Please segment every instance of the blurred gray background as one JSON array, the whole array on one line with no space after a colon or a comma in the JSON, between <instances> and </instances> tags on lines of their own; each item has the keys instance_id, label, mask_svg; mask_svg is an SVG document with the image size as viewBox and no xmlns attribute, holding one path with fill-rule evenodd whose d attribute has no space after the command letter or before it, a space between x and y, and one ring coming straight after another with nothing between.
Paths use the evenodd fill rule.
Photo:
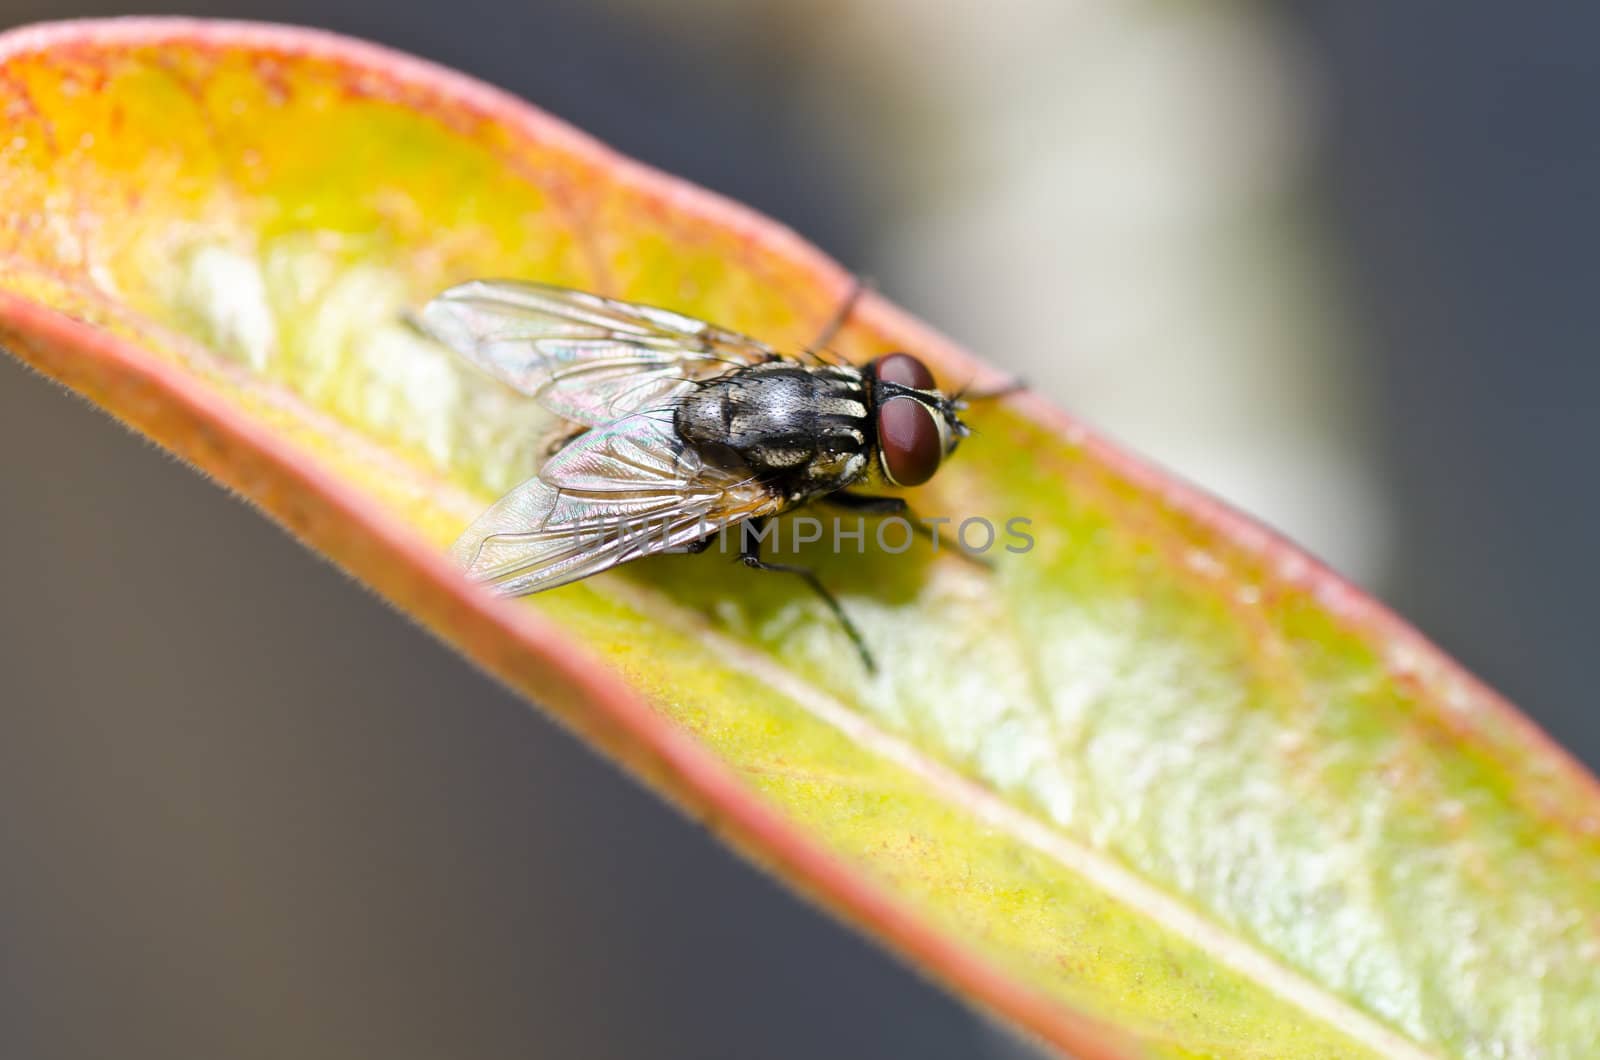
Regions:
<instances>
[{"instance_id":1,"label":"blurred gray background","mask_svg":"<svg viewBox=\"0 0 1600 1060\"><path fill-rule=\"evenodd\" d=\"M1594 483L1600 224L1600 8L1572 2L1522 17L1491 3L1121 4L1030 0L934 10L911 0L550 4L227 0L176 11L316 24L414 51L498 83L624 150L781 218L979 353L1024 373L1068 408L1281 526L1393 604L1592 764L1600 760L1600 728L1588 699L1600 502ZM0 1058L239 1058L984 1056L1014 1049L933 988L799 903L234 500L7 360L0 367ZM174 8L0 0L0 23Z\"/></svg>"}]
</instances>

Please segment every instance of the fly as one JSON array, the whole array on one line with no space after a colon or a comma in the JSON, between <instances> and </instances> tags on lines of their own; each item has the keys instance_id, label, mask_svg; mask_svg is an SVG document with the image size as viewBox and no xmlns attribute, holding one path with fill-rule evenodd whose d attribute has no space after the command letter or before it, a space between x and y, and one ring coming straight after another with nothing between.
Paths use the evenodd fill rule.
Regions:
<instances>
[{"instance_id":1,"label":"fly","mask_svg":"<svg viewBox=\"0 0 1600 1060\"><path fill-rule=\"evenodd\" d=\"M896 488L927 482L969 432L958 416L965 403L940 391L924 363L903 351L882 356L863 367L833 362L817 354L848 317L857 289L811 348L792 357L754 339L672 311L559 287L514 281L473 281L447 289L425 306L416 322L425 333L573 426L536 472L479 516L454 545L453 554L468 576L507 596L550 590L650 554L704 550L725 527L747 524L757 530L770 518L813 501L884 515L908 512L903 498L857 493L852 488L878 478ZM811 569L762 560L759 536L741 532L740 560L749 568L795 574L817 593L847 632L869 670L875 667L862 635Z\"/></svg>"}]
</instances>

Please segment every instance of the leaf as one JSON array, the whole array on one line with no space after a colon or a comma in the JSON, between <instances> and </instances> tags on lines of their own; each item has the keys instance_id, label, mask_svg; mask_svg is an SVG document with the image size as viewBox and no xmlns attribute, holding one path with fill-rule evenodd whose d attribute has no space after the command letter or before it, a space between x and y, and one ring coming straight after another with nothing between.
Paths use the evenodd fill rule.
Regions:
<instances>
[{"instance_id":1,"label":"leaf","mask_svg":"<svg viewBox=\"0 0 1600 1060\"><path fill-rule=\"evenodd\" d=\"M836 624L795 584L738 570L721 556L665 557L523 602L492 599L456 575L443 551L465 522L528 470L527 405L402 327L399 314L450 283L474 276L524 276L667 305L781 344L803 344L849 287L842 270L776 224L630 161L488 87L388 51L310 31L178 20L134 20L27 28L0 40L0 86L9 132L0 147L0 337L9 349L229 484L475 660L559 716L760 863L963 995L1079 1056L1582 1056L1600 1039L1600 808L1595 782L1524 719L1386 611L1268 532L1106 443L1028 395L976 413L976 435L915 502L921 512L1031 520L1032 551L996 554L996 570L926 552L816 557L885 665L865 675ZM867 297L839 344L853 358L909 348L954 384L993 375L877 297Z\"/></svg>"}]
</instances>

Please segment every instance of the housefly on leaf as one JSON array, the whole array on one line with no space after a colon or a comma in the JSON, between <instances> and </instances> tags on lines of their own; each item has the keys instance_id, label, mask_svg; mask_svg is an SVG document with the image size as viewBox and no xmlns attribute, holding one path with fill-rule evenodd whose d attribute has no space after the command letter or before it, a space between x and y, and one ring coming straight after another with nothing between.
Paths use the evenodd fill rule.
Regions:
<instances>
[{"instance_id":1,"label":"housefly on leaf","mask_svg":"<svg viewBox=\"0 0 1600 1060\"><path fill-rule=\"evenodd\" d=\"M740 560L753 569L790 573L807 582L836 616L870 670L874 662L859 631L811 569L762 560L759 539L741 529L816 500L875 514L905 513L903 498L855 493L852 488L876 480L892 486L916 486L931 478L969 432L958 416L965 403L942 392L923 363L908 353L890 353L862 367L833 362L817 352L849 314L859 286L812 349L788 356L754 339L678 313L565 288L513 281L472 281L448 289L428 303L415 321L425 333L573 426L533 476L480 515L455 544L453 554L470 577L506 595L525 595L567 584L641 557L664 552L704 550L726 527L741 526Z\"/></svg>"}]
</instances>

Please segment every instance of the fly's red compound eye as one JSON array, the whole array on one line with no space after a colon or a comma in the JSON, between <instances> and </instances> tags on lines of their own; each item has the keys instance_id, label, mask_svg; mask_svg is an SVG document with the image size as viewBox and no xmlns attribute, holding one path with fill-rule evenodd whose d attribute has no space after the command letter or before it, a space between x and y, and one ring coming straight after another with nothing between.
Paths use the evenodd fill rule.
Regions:
<instances>
[{"instance_id":1,"label":"fly's red compound eye","mask_svg":"<svg viewBox=\"0 0 1600 1060\"><path fill-rule=\"evenodd\" d=\"M892 383L918 390L931 390L935 388L935 381L926 366L917 358L907 353L898 352L886 355L873 362L872 369L875 378L880 381Z\"/></svg>"},{"instance_id":2,"label":"fly's red compound eye","mask_svg":"<svg viewBox=\"0 0 1600 1060\"><path fill-rule=\"evenodd\" d=\"M878 407L877 422L882 467L890 482L899 486L915 486L927 482L936 471L944 455L944 443L934 411L918 399L907 396L891 397Z\"/></svg>"}]
</instances>

